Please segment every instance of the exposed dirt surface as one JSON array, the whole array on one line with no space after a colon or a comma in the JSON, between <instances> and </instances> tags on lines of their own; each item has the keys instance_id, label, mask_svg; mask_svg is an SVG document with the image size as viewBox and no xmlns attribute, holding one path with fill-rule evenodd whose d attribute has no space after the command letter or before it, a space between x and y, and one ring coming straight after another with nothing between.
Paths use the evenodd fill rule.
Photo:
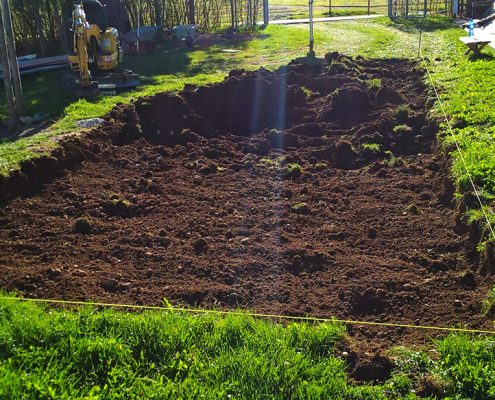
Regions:
<instances>
[{"instance_id":1,"label":"exposed dirt surface","mask_svg":"<svg viewBox=\"0 0 495 400\"><path fill-rule=\"evenodd\" d=\"M23 169L31 178L24 182L37 182L29 196L5 201L0 213L0 287L24 291L26 296L158 305L166 297L171 303L229 308L241 307L265 313L315 316L426 325L488 327L479 310L490 283L469 258L473 249L466 230L456 224L447 177L448 168L435 148L436 125L426 119L427 95L420 66L406 60L356 60L329 53L323 61L311 63L296 61L277 71L233 71L223 83L206 87L188 87L179 95L163 94L112 110L105 125L74 144L67 145L60 164L52 159ZM421 343L437 333L396 328L384 330L351 326L350 333L374 348L400 344ZM377 375L360 365L358 380ZM51 181L40 186L33 169ZM378 355L369 362L389 367ZM57 175L46 170L68 167Z\"/></svg>"}]
</instances>

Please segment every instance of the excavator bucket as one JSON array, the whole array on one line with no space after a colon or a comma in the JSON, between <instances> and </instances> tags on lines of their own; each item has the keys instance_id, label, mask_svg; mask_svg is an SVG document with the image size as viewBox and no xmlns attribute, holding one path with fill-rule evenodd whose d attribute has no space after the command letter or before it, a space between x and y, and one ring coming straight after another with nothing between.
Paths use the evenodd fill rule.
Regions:
<instances>
[{"instance_id":1,"label":"excavator bucket","mask_svg":"<svg viewBox=\"0 0 495 400\"><path fill-rule=\"evenodd\" d=\"M81 87L75 90L74 92L77 98L89 98L96 97L99 93L98 83L96 82L91 82L91 85L88 87Z\"/></svg>"},{"instance_id":2,"label":"excavator bucket","mask_svg":"<svg viewBox=\"0 0 495 400\"><path fill-rule=\"evenodd\" d=\"M113 72L103 76L98 77L98 84L99 94L106 95L114 95L120 92L125 91L131 90L137 87L140 83L138 79L138 75L129 70L125 70L120 72Z\"/></svg>"},{"instance_id":3,"label":"excavator bucket","mask_svg":"<svg viewBox=\"0 0 495 400\"><path fill-rule=\"evenodd\" d=\"M122 92L135 89L140 83L137 75L131 71L125 70L120 72L113 72L106 74L96 75L91 82L91 86L86 86L82 85L79 74L73 71L68 71L61 75L61 83L68 87L78 98L91 98L100 95L115 95Z\"/></svg>"}]
</instances>

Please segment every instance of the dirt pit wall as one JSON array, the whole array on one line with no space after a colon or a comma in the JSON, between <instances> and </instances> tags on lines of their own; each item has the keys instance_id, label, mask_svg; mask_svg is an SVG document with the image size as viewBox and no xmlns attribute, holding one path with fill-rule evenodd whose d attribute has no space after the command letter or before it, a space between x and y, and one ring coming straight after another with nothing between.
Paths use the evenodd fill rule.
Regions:
<instances>
[{"instance_id":1,"label":"dirt pit wall","mask_svg":"<svg viewBox=\"0 0 495 400\"><path fill-rule=\"evenodd\" d=\"M486 327L488 323L481 314L481 304L491 283L478 272L478 265L469 258L474 248L465 229L457 224L444 158L436 152L436 122L427 120L428 95L423 72L415 62L397 59L379 60L353 59L333 53L318 61L297 60L276 71L234 71L222 83L205 87L189 87L177 94L166 93L113 108L103 125L83 137L64 142L56 155L24 164L19 174L3 182L0 216L0 287L35 297L160 305L164 297L175 304L228 308L241 307L265 313L315 316L427 325ZM375 348L401 343L424 343L425 334L401 328L373 329L353 325L349 332Z\"/></svg>"},{"instance_id":2,"label":"dirt pit wall","mask_svg":"<svg viewBox=\"0 0 495 400\"><path fill-rule=\"evenodd\" d=\"M259 150L267 154L271 148L282 150L308 146L329 145L343 137L358 149L362 143L378 143L383 151L392 150L413 154L429 149L436 127L426 120L424 86L422 82L423 73L416 65L404 60L356 61L338 54L328 54L325 61L315 61L310 64L296 60L274 72L261 69L255 72L232 71L222 83L203 87L190 86L178 94L163 93L151 99L141 99L134 104L144 135L155 143L167 145L185 144L189 141L198 141L199 137L208 138L230 135L252 138L255 145L264 141ZM403 129L393 130L402 123Z\"/></svg>"}]
</instances>

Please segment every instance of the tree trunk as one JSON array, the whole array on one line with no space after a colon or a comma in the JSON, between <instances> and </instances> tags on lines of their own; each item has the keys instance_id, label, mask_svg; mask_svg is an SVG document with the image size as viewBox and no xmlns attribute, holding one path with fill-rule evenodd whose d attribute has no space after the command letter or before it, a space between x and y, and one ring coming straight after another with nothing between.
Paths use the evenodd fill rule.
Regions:
<instances>
[{"instance_id":1,"label":"tree trunk","mask_svg":"<svg viewBox=\"0 0 495 400\"><path fill-rule=\"evenodd\" d=\"M69 23L66 16L62 10L59 23L60 29L60 43L62 47L63 50L67 53L72 52L72 50L70 44L68 28Z\"/></svg>"},{"instance_id":2,"label":"tree trunk","mask_svg":"<svg viewBox=\"0 0 495 400\"><path fill-rule=\"evenodd\" d=\"M17 113L15 104L15 100L13 87L13 83L11 77L10 66L8 54L7 46L4 33L4 28L1 15L0 17L0 60L2 64L3 72L3 76L4 88L6 96L8 113L9 113L9 126L12 130L15 126L15 122L17 118Z\"/></svg>"},{"instance_id":3,"label":"tree trunk","mask_svg":"<svg viewBox=\"0 0 495 400\"><path fill-rule=\"evenodd\" d=\"M188 0L188 23L191 24L195 24L195 0Z\"/></svg>"},{"instance_id":4,"label":"tree trunk","mask_svg":"<svg viewBox=\"0 0 495 400\"><path fill-rule=\"evenodd\" d=\"M34 20L36 28L37 37L38 39L41 56L44 57L48 54L47 48L47 44L45 35L43 29L42 21L41 16L39 10L34 9Z\"/></svg>"},{"instance_id":5,"label":"tree trunk","mask_svg":"<svg viewBox=\"0 0 495 400\"><path fill-rule=\"evenodd\" d=\"M154 7L155 21L155 25L160 26L164 25L163 24L162 17L162 12L161 7L160 0L154 0Z\"/></svg>"},{"instance_id":6,"label":"tree trunk","mask_svg":"<svg viewBox=\"0 0 495 400\"><path fill-rule=\"evenodd\" d=\"M57 37L56 36L56 32L55 28L56 26L56 22L58 18L58 10L57 3L53 4L53 7L50 1L46 1L45 4L46 12L48 17L49 39L49 44L53 45L56 41Z\"/></svg>"},{"instance_id":7,"label":"tree trunk","mask_svg":"<svg viewBox=\"0 0 495 400\"><path fill-rule=\"evenodd\" d=\"M12 76L13 88L15 99L15 104L18 115L22 115L24 112L24 99L17 57L15 43L14 35L11 16L9 0L1 0L1 8L3 28L5 32L5 38L7 49L7 53L10 65L10 69Z\"/></svg>"}]
</instances>

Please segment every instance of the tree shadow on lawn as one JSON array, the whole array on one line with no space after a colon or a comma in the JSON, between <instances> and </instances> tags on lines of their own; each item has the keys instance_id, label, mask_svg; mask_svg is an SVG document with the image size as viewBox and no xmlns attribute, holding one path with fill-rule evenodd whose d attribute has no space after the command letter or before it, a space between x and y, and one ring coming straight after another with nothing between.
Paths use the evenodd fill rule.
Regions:
<instances>
[{"instance_id":1,"label":"tree shadow on lawn","mask_svg":"<svg viewBox=\"0 0 495 400\"><path fill-rule=\"evenodd\" d=\"M201 73L207 73L212 71L225 70L226 75L230 69L239 65L239 59L235 57L228 57L229 52L246 52L249 46L249 42L256 40L265 40L271 36L263 33L263 35L243 35L237 38L229 40L223 39L218 35L206 35L197 42L193 49L179 48L158 51L144 56L135 55L126 57L123 67L132 70L140 75L141 83L150 85L159 82L161 77L165 75L179 75L182 77L191 77Z\"/></svg>"},{"instance_id":2,"label":"tree shadow on lawn","mask_svg":"<svg viewBox=\"0 0 495 400\"><path fill-rule=\"evenodd\" d=\"M190 51L183 49L173 49L169 50L161 50L151 53L143 55L129 55L124 58L123 68L131 70L141 76L150 77L157 75L175 74L184 71L191 62Z\"/></svg>"},{"instance_id":3,"label":"tree shadow on lawn","mask_svg":"<svg viewBox=\"0 0 495 400\"><path fill-rule=\"evenodd\" d=\"M36 114L47 114L48 118L58 117L69 103L75 99L70 91L61 84L59 79L60 71L50 71L31 75L26 75L21 77L25 101L26 110L24 115L28 116L32 116ZM3 85L0 85L0 114L7 117L7 109Z\"/></svg>"},{"instance_id":4,"label":"tree shadow on lawn","mask_svg":"<svg viewBox=\"0 0 495 400\"><path fill-rule=\"evenodd\" d=\"M452 23L452 20L446 17L429 17L425 19L420 17L414 18L413 17L409 18L398 17L390 20L391 25L397 29L409 33L417 31L421 29L425 32L429 32L445 30L451 29L456 26Z\"/></svg>"},{"instance_id":5,"label":"tree shadow on lawn","mask_svg":"<svg viewBox=\"0 0 495 400\"><path fill-rule=\"evenodd\" d=\"M28 125L14 132L10 132L7 128L0 131L0 147L4 144L14 142L20 139L25 138L36 135L41 132L45 129L50 126L53 121L48 119L40 122L36 122L30 125Z\"/></svg>"}]
</instances>

